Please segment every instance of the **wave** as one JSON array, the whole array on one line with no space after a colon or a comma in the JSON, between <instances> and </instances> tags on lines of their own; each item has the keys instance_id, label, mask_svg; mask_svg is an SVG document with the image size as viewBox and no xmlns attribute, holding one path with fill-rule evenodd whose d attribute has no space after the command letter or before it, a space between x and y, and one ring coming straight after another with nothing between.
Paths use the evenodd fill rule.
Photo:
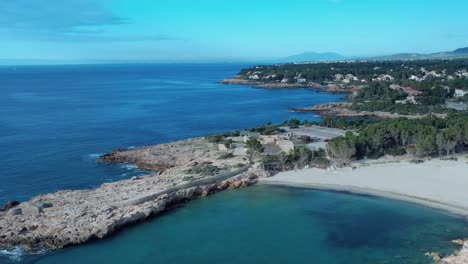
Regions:
<instances>
[{"instance_id":1,"label":"wave","mask_svg":"<svg viewBox=\"0 0 468 264\"><path fill-rule=\"evenodd\" d=\"M87 155L87 157L94 159L96 159L103 155L103 153L95 153Z\"/></svg>"},{"instance_id":2,"label":"wave","mask_svg":"<svg viewBox=\"0 0 468 264\"><path fill-rule=\"evenodd\" d=\"M18 262L22 260L24 253L23 249L19 247L16 247L10 250L0 250L0 256L3 255L7 257L9 259L16 262L17 260Z\"/></svg>"},{"instance_id":3,"label":"wave","mask_svg":"<svg viewBox=\"0 0 468 264\"><path fill-rule=\"evenodd\" d=\"M119 167L129 170L133 170L138 169L136 165L131 163L123 163L125 164L120 164Z\"/></svg>"}]
</instances>

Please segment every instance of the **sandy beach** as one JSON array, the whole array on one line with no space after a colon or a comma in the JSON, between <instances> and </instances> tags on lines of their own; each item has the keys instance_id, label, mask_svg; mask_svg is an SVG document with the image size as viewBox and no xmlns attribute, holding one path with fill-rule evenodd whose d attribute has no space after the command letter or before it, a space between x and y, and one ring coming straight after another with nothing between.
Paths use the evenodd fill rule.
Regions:
<instances>
[{"instance_id":1,"label":"sandy beach","mask_svg":"<svg viewBox=\"0 0 468 264\"><path fill-rule=\"evenodd\" d=\"M468 216L468 176L468 166L466 157L459 157L458 161L433 159L420 164L416 164L404 161L394 163L372 164L359 164L355 169L347 168L332 170L308 169L284 172L270 178L261 179L261 184L271 184L304 187L319 189L343 191L355 193L367 194L412 202L448 211L464 216Z\"/></svg>"}]
</instances>

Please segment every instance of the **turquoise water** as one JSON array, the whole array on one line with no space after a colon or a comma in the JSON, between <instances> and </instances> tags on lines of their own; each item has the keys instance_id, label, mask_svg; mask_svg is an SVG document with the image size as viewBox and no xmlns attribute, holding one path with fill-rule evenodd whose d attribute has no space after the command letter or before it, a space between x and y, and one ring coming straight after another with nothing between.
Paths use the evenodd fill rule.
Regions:
<instances>
[{"instance_id":1,"label":"turquoise water","mask_svg":"<svg viewBox=\"0 0 468 264\"><path fill-rule=\"evenodd\" d=\"M266 186L254 186L246 189L226 191L190 202L181 208L175 209L149 221L126 229L108 239L81 246L61 250L41 256L23 257L22 263L48 264L75 263L276 263L355 264L402 263L432 263L423 253L429 251L450 252L455 249L450 240L468 235L467 224L463 219L431 209L410 204L380 198L306 189Z\"/></svg>"}]
</instances>

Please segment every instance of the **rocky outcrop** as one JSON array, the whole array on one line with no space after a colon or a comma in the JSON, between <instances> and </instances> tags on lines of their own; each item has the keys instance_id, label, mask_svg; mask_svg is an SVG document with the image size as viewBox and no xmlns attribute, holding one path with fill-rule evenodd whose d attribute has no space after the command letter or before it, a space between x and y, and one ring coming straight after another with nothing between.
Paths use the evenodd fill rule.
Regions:
<instances>
[{"instance_id":1,"label":"rocky outcrop","mask_svg":"<svg viewBox=\"0 0 468 264\"><path fill-rule=\"evenodd\" d=\"M198 161L202 162L216 160L215 158L211 157L211 154L216 154L213 145L203 140L203 138L194 138L190 139L163 144L132 149L117 149L103 155L98 158L98 162L121 163L131 163L136 164L140 169L156 170L163 172L175 167L188 165L194 161Z\"/></svg>"},{"instance_id":2,"label":"rocky outcrop","mask_svg":"<svg viewBox=\"0 0 468 264\"><path fill-rule=\"evenodd\" d=\"M1 208L0 213L0 248L20 246L27 250L34 250L38 248L46 248L53 249L81 243L98 238L102 238L127 225L147 218L170 208L175 204L230 188L240 188L248 186L256 182L258 177L263 175L260 166L249 166L245 156L235 156L229 159L217 159L223 152L218 150L217 145L208 142L202 138L195 138L166 144L130 149L118 149L99 157L100 162L132 162L143 168L160 170L157 174L133 177L129 179L101 185L99 188L90 190L65 190L38 196L26 202L11 202ZM188 169L198 164L207 164L219 168L219 174L212 176L190 174Z\"/></svg>"},{"instance_id":3,"label":"rocky outcrop","mask_svg":"<svg viewBox=\"0 0 468 264\"><path fill-rule=\"evenodd\" d=\"M229 188L240 188L248 186L256 182L257 177L253 171L245 171L237 176L219 181L216 177L189 182L172 177L151 175L105 184L94 190L82 190L64 191L38 196L27 202L20 203L6 211L0 212L0 247L5 248L20 246L27 250L32 250L45 248L54 249L86 242L93 239L105 237L117 230L129 224L144 220L150 216L158 214L180 202L211 194Z\"/></svg>"},{"instance_id":4,"label":"rocky outcrop","mask_svg":"<svg viewBox=\"0 0 468 264\"><path fill-rule=\"evenodd\" d=\"M224 80L220 82L223 84L243 85L258 85L263 83L251 80L243 79L239 76L236 76L236 77L224 79Z\"/></svg>"},{"instance_id":5,"label":"rocky outcrop","mask_svg":"<svg viewBox=\"0 0 468 264\"><path fill-rule=\"evenodd\" d=\"M294 108L290 109L290 111L297 112L315 112L319 113L324 116L336 116L341 114L345 111L352 105L352 103L346 102L332 102L330 103L320 104L310 107L298 108Z\"/></svg>"},{"instance_id":6,"label":"rocky outcrop","mask_svg":"<svg viewBox=\"0 0 468 264\"><path fill-rule=\"evenodd\" d=\"M463 244L462 249L454 254L440 260L439 263L446 264L467 264L468 262L468 240L465 240Z\"/></svg>"},{"instance_id":7,"label":"rocky outcrop","mask_svg":"<svg viewBox=\"0 0 468 264\"><path fill-rule=\"evenodd\" d=\"M296 108L289 109L293 112L315 112L322 116L341 117L374 117L386 119L392 119L401 117L411 119L416 119L423 118L429 116L429 114L403 115L395 113L386 112L378 111L358 111L350 110L350 107L354 104L349 102L333 102L329 103L321 104L310 107ZM435 116L439 118L444 118L448 115L444 114L431 113L431 115Z\"/></svg>"},{"instance_id":8,"label":"rocky outcrop","mask_svg":"<svg viewBox=\"0 0 468 264\"><path fill-rule=\"evenodd\" d=\"M6 205L0 206L0 212L3 211L7 211L13 207L19 205L20 202L16 201L10 201L5 204Z\"/></svg>"}]
</instances>

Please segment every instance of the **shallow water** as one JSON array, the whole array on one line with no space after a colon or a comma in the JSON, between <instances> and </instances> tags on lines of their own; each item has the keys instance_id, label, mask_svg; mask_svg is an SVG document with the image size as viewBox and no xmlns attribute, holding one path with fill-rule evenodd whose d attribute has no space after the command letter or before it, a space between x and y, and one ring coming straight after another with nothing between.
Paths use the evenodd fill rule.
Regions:
<instances>
[{"instance_id":1,"label":"shallow water","mask_svg":"<svg viewBox=\"0 0 468 264\"><path fill-rule=\"evenodd\" d=\"M467 224L463 219L431 209L407 203L373 197L304 189L268 186L254 186L246 189L226 191L190 202L183 207L171 211L149 221L129 228L108 239L81 246L61 250L41 256L23 257L22 263L52 264L67 263L285 263L352 264L403 263L432 263L423 253L428 251L451 252L454 248L450 240L468 235Z\"/></svg>"}]
</instances>

